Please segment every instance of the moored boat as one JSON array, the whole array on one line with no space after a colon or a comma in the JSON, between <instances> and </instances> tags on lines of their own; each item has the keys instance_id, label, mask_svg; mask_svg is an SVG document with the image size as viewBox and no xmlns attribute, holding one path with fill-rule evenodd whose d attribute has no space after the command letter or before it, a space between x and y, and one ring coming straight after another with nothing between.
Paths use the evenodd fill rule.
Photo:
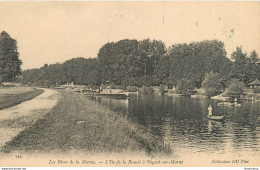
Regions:
<instances>
[{"instance_id":1,"label":"moored boat","mask_svg":"<svg viewBox=\"0 0 260 170\"><path fill-rule=\"evenodd\" d=\"M98 93L94 95L97 96L103 96L101 97L105 96L103 97L109 97L119 99L124 99L128 97L126 94L122 94L118 93L120 94L106 93Z\"/></svg>"},{"instance_id":2,"label":"moored boat","mask_svg":"<svg viewBox=\"0 0 260 170\"><path fill-rule=\"evenodd\" d=\"M226 102L221 102L216 104L219 106L234 106L235 104L234 103Z\"/></svg>"},{"instance_id":3,"label":"moored boat","mask_svg":"<svg viewBox=\"0 0 260 170\"><path fill-rule=\"evenodd\" d=\"M203 95L191 95L191 98L207 98L207 96Z\"/></svg>"}]
</instances>

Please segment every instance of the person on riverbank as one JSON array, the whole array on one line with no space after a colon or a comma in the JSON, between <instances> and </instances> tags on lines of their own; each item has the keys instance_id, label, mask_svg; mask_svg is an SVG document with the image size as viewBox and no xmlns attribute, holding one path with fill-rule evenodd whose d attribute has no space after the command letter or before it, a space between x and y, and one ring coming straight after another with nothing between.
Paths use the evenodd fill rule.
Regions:
<instances>
[{"instance_id":1,"label":"person on riverbank","mask_svg":"<svg viewBox=\"0 0 260 170\"><path fill-rule=\"evenodd\" d=\"M209 105L208 110L208 116L212 116L212 107L213 106Z\"/></svg>"}]
</instances>

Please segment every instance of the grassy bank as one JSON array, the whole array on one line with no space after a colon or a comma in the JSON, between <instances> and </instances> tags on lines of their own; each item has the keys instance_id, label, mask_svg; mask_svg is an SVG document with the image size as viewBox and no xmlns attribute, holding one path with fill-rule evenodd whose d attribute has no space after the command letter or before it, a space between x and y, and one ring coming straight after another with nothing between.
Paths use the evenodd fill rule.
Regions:
<instances>
[{"instance_id":1,"label":"grassy bank","mask_svg":"<svg viewBox=\"0 0 260 170\"><path fill-rule=\"evenodd\" d=\"M58 103L50 112L37 122L14 138L3 147L3 152L8 152L18 150L22 151L57 152L64 152L77 150L81 152L111 152L118 153L127 151L134 152L144 152L149 154L158 153L163 153L164 149L156 140L143 131L142 127L129 121L126 117L121 116L104 107L98 105L88 99L84 96L70 91L61 91L61 97Z\"/></svg>"},{"instance_id":2,"label":"grassy bank","mask_svg":"<svg viewBox=\"0 0 260 170\"><path fill-rule=\"evenodd\" d=\"M41 89L34 89L36 88L30 89L32 88L13 87L7 88L1 87L0 94L0 110L10 107L14 106L23 102L31 99L39 95L45 91Z\"/></svg>"}]
</instances>

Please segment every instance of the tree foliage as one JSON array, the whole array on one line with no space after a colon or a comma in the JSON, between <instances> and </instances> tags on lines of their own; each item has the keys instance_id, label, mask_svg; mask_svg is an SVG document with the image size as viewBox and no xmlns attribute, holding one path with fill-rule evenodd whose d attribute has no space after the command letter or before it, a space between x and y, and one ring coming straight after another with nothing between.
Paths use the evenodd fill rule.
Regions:
<instances>
[{"instance_id":1,"label":"tree foliage","mask_svg":"<svg viewBox=\"0 0 260 170\"><path fill-rule=\"evenodd\" d=\"M209 96L213 96L221 92L222 87L223 89L222 83L222 79L220 74L218 73L213 73L213 71L210 72L206 74L204 79L202 83L202 86L205 90L206 95Z\"/></svg>"},{"instance_id":2,"label":"tree foliage","mask_svg":"<svg viewBox=\"0 0 260 170\"><path fill-rule=\"evenodd\" d=\"M82 85L93 85L97 86L103 84L109 83L115 87L122 86L136 86L140 87L144 86L175 85L179 91L187 94L195 88L199 88L202 86L206 89L207 95L213 95L219 93L221 89L227 87L229 79L234 78L238 79L246 84L260 77L260 65L256 63L259 61L258 55L254 50L249 57L239 47L232 55L233 62L226 57L226 53L223 42L215 40L211 41L206 41L178 44L173 45L166 49L165 45L162 41L146 39L142 41L125 39L117 42L108 42L101 47L96 59L75 58L67 61L61 64L45 64L41 69L24 70L22 82L26 84L50 86L51 85L60 85L69 82Z\"/></svg>"},{"instance_id":3,"label":"tree foliage","mask_svg":"<svg viewBox=\"0 0 260 170\"><path fill-rule=\"evenodd\" d=\"M17 42L15 39L11 38L9 34L7 32L3 31L0 35L0 83L4 81L13 81L16 77L17 76L21 74L21 66L22 62L19 58L19 54L17 50Z\"/></svg>"},{"instance_id":4,"label":"tree foliage","mask_svg":"<svg viewBox=\"0 0 260 170\"><path fill-rule=\"evenodd\" d=\"M109 81L110 83L121 84L136 85L140 86L142 85L153 84L153 82L149 83L149 79L153 79L154 73L155 75L155 70L156 64L166 52L165 44L160 41L146 39L141 41L133 40L129 40L125 39L127 40L122 40L115 43L107 43L100 49L97 57L99 62L99 68L101 75L102 83Z\"/></svg>"},{"instance_id":5,"label":"tree foliage","mask_svg":"<svg viewBox=\"0 0 260 170\"><path fill-rule=\"evenodd\" d=\"M174 45L169 48L168 52L170 63L170 70L169 72L170 80L176 85L179 80L184 78L192 81L195 83L196 87L200 87L204 77L206 73L212 71L218 73L223 76L227 76L231 68L231 64L230 60L226 57L226 53L223 42L218 41L214 40L210 41L195 42L188 44L180 44Z\"/></svg>"},{"instance_id":6,"label":"tree foliage","mask_svg":"<svg viewBox=\"0 0 260 170\"><path fill-rule=\"evenodd\" d=\"M229 86L228 86L227 90L227 94L229 95L237 98L238 97L242 94L243 94L244 90L245 90L245 86L243 82L236 79L232 79Z\"/></svg>"},{"instance_id":7,"label":"tree foliage","mask_svg":"<svg viewBox=\"0 0 260 170\"><path fill-rule=\"evenodd\" d=\"M195 87L195 85L193 81L191 80L189 80L184 78L180 80L177 82L177 92L184 95L189 95L191 94Z\"/></svg>"},{"instance_id":8,"label":"tree foliage","mask_svg":"<svg viewBox=\"0 0 260 170\"><path fill-rule=\"evenodd\" d=\"M73 58L75 59L68 60L62 64L58 63L49 65L45 65L39 69L32 69L23 71L22 82L22 83L37 86L47 86L60 85L73 82L74 84L85 85L96 85L100 83L98 75L99 77L97 66L97 59Z\"/></svg>"},{"instance_id":9,"label":"tree foliage","mask_svg":"<svg viewBox=\"0 0 260 170\"><path fill-rule=\"evenodd\" d=\"M168 55L163 55L159 60L157 63L157 65L155 67L154 84L155 85L159 85L161 83L167 85L169 82L169 68L170 62L169 64L169 59Z\"/></svg>"},{"instance_id":10,"label":"tree foliage","mask_svg":"<svg viewBox=\"0 0 260 170\"><path fill-rule=\"evenodd\" d=\"M232 69L230 73L230 78L237 79L247 84L251 82L257 78L259 79L260 77L260 65L256 64L259 60L258 54L254 51L251 52L250 56L245 52L243 52L241 47L238 47L235 52L233 52L231 56L234 61L233 64Z\"/></svg>"}]
</instances>

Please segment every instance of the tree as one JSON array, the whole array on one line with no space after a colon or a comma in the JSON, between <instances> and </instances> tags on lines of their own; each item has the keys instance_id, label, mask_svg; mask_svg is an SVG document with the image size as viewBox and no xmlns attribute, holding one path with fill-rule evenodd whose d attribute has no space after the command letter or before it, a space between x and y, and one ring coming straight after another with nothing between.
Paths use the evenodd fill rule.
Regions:
<instances>
[{"instance_id":1,"label":"tree","mask_svg":"<svg viewBox=\"0 0 260 170\"><path fill-rule=\"evenodd\" d=\"M9 34L4 31L0 34L0 83L4 81L12 81L17 77L15 76L21 75L21 66L22 62L19 58L19 54L17 50L17 41L9 36Z\"/></svg>"},{"instance_id":2,"label":"tree","mask_svg":"<svg viewBox=\"0 0 260 170\"><path fill-rule=\"evenodd\" d=\"M149 39L144 39L146 40L139 41L138 44L138 56L140 57L143 67L144 84L147 85L147 76L150 80L152 76L153 78L155 74L155 69L157 64L161 57L163 57L166 52L165 44L161 41L154 40L152 41Z\"/></svg>"},{"instance_id":3,"label":"tree","mask_svg":"<svg viewBox=\"0 0 260 170\"><path fill-rule=\"evenodd\" d=\"M169 60L170 64L169 69L169 78L172 83L176 86L178 81L182 79L182 78L186 78L185 73L186 75L186 70L184 66L185 65L185 61L188 56L190 56L190 52L191 53L188 45L184 43L185 44L176 44L169 47L168 52Z\"/></svg>"},{"instance_id":4,"label":"tree","mask_svg":"<svg viewBox=\"0 0 260 170\"><path fill-rule=\"evenodd\" d=\"M260 60L258 56L258 55L255 50L253 51L252 51L249 57L248 62L247 68L248 72L248 82L252 82L253 80L258 79L260 78L260 66L256 63Z\"/></svg>"},{"instance_id":5,"label":"tree","mask_svg":"<svg viewBox=\"0 0 260 170\"><path fill-rule=\"evenodd\" d=\"M214 95L220 92L221 88L227 87L227 82L229 78L237 78L241 81L247 82L260 77L260 67L256 64L259 60L257 53L254 50L249 57L239 48L232 54L233 64L226 56L226 52L224 48L224 43L216 40L210 41L193 42L189 44L178 44L172 45L167 51L162 41L145 39L140 41L125 39L117 42L111 42L107 43L100 48L97 58L93 59L77 58L71 59L61 64L46 64L40 69L27 70L23 72L23 83L28 83L36 85L58 85L73 81L75 84L90 85L99 85L108 82L115 85L134 86L143 87L141 86L166 85L175 85L180 93L186 94L190 94L195 87L199 88L202 86L206 89L207 95Z\"/></svg>"},{"instance_id":6,"label":"tree","mask_svg":"<svg viewBox=\"0 0 260 170\"><path fill-rule=\"evenodd\" d=\"M213 71L210 72L206 74L201 86L205 89L205 92L207 96L213 96L219 93L220 91L221 93L222 83L222 79L220 74L218 73L213 73Z\"/></svg>"},{"instance_id":7,"label":"tree","mask_svg":"<svg viewBox=\"0 0 260 170\"><path fill-rule=\"evenodd\" d=\"M243 94L245 87L244 83L243 82L236 79L232 79L229 86L228 86L227 90L227 94L230 96L237 98L242 94Z\"/></svg>"},{"instance_id":8,"label":"tree","mask_svg":"<svg viewBox=\"0 0 260 170\"><path fill-rule=\"evenodd\" d=\"M249 58L246 52L243 52L241 47L238 47L236 51L234 52L233 52L231 56L234 61L232 67L232 69L230 73L229 78L238 79L239 81L243 81L246 85L247 84L251 82L257 78L260 78L260 68L258 64L256 63L260 60L259 59L258 55L255 50L251 52Z\"/></svg>"},{"instance_id":9,"label":"tree","mask_svg":"<svg viewBox=\"0 0 260 170\"><path fill-rule=\"evenodd\" d=\"M75 59L68 60L65 62L61 64L58 63L49 65L45 64L44 66L39 69L35 69L27 70L23 71L22 83L25 84L35 85L40 86L52 86L66 84L68 81L69 83L73 81L74 84L83 85L99 85L101 84L99 71L97 67L97 59L73 58Z\"/></svg>"},{"instance_id":10,"label":"tree","mask_svg":"<svg viewBox=\"0 0 260 170\"><path fill-rule=\"evenodd\" d=\"M230 70L231 66L231 62L226 56L226 52L224 48L224 43L216 40L211 41L193 42L189 44L177 44L170 47L168 51L169 60L170 64L169 69L169 78L175 85L179 80L183 78L191 80L195 83L196 87L200 87L206 73L212 71L220 74L223 76L227 76Z\"/></svg>"},{"instance_id":11,"label":"tree","mask_svg":"<svg viewBox=\"0 0 260 170\"><path fill-rule=\"evenodd\" d=\"M115 84L120 85L153 85L154 78L156 73L155 69L156 69L157 64L164 55L166 53L166 49L164 43L160 41L146 39L141 41L124 39L126 40L121 40L117 42L113 42L105 44L99 51L98 56L98 65L99 71L101 74L102 83L108 81Z\"/></svg>"},{"instance_id":12,"label":"tree","mask_svg":"<svg viewBox=\"0 0 260 170\"><path fill-rule=\"evenodd\" d=\"M113 55L113 49L114 43L107 43L100 49L97 57L98 61L98 65L99 71L101 75L101 83L103 84L107 81L111 81L112 75L113 73L111 67L111 63L113 63L114 62L112 57Z\"/></svg>"},{"instance_id":13,"label":"tree","mask_svg":"<svg viewBox=\"0 0 260 170\"><path fill-rule=\"evenodd\" d=\"M248 72L249 74L248 66L248 62L247 53L245 53L243 52L241 47L237 47L236 51L231 54L231 58L234 60L232 68L230 75L230 78L234 79L238 79L239 81L243 81L245 83L249 82L248 81Z\"/></svg>"},{"instance_id":14,"label":"tree","mask_svg":"<svg viewBox=\"0 0 260 170\"><path fill-rule=\"evenodd\" d=\"M160 85L158 84L162 83L167 85L168 84L169 70L169 58L166 54L165 56L162 56L158 62L155 68L155 78L154 82L156 85Z\"/></svg>"}]
</instances>

